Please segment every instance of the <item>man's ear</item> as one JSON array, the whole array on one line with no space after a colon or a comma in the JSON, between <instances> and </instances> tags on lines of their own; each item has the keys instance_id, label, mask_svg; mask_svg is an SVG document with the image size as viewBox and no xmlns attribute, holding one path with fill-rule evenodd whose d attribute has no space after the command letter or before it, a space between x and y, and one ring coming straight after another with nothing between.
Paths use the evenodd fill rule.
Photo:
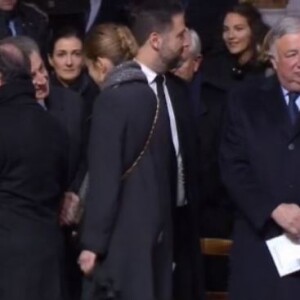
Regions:
<instances>
[{"instance_id":1,"label":"man's ear","mask_svg":"<svg viewBox=\"0 0 300 300\"><path fill-rule=\"evenodd\" d=\"M160 49L161 45L161 38L159 34L155 32L154 32L150 34L149 39L149 43L154 50L158 51Z\"/></svg>"},{"instance_id":2,"label":"man's ear","mask_svg":"<svg viewBox=\"0 0 300 300\"><path fill-rule=\"evenodd\" d=\"M101 57L97 57L95 61L93 61L93 62L97 69L101 70L102 71L106 71L106 66L104 62L104 59Z\"/></svg>"},{"instance_id":3,"label":"man's ear","mask_svg":"<svg viewBox=\"0 0 300 300\"><path fill-rule=\"evenodd\" d=\"M52 57L48 54L47 56L49 64L53 69L53 62Z\"/></svg>"},{"instance_id":4,"label":"man's ear","mask_svg":"<svg viewBox=\"0 0 300 300\"><path fill-rule=\"evenodd\" d=\"M270 59L272 65L274 70L277 70L277 61L275 57L273 56L271 56Z\"/></svg>"},{"instance_id":5,"label":"man's ear","mask_svg":"<svg viewBox=\"0 0 300 300\"><path fill-rule=\"evenodd\" d=\"M198 55L194 60L194 73L198 72L199 69L202 63L203 59L202 55Z\"/></svg>"}]
</instances>

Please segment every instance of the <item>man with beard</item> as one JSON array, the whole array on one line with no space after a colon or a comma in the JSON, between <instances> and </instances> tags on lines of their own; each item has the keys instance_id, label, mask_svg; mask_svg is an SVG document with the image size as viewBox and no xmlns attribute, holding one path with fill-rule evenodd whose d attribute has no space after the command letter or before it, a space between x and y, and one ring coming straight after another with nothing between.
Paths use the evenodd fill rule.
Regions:
<instances>
[{"instance_id":1,"label":"man with beard","mask_svg":"<svg viewBox=\"0 0 300 300\"><path fill-rule=\"evenodd\" d=\"M170 0L170 3L152 3L135 9L132 30L140 47L136 59L147 78L149 85L153 90L160 102L161 109L167 112L169 124L169 136L173 145L173 170L172 187L173 197L172 205L174 238L173 239L173 287L174 299L197 299L201 297L200 255L197 217L198 187L199 183L197 165L197 142L191 114L186 101L188 91L184 81L167 72L177 66L181 59L182 52L188 41L186 36L187 32L185 25L183 7L178 3Z\"/></svg>"}]
</instances>

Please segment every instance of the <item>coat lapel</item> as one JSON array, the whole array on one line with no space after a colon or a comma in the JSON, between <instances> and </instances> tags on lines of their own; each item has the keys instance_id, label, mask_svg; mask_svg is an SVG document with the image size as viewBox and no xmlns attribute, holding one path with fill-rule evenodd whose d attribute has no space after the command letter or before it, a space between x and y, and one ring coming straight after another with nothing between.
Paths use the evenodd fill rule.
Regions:
<instances>
[{"instance_id":1,"label":"coat lapel","mask_svg":"<svg viewBox=\"0 0 300 300\"><path fill-rule=\"evenodd\" d=\"M290 138L292 134L293 130L289 117L288 112L287 106L285 102L284 96L277 78L273 77L267 80L262 86L263 94L263 101L266 112L269 117L274 123L274 127L277 127L286 137Z\"/></svg>"}]
</instances>

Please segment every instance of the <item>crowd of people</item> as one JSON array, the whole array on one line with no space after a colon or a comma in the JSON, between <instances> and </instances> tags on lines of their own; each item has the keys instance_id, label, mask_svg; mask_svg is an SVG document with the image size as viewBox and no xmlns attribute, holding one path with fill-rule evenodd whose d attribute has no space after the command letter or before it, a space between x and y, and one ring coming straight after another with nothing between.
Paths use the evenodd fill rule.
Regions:
<instances>
[{"instance_id":1,"label":"crowd of people","mask_svg":"<svg viewBox=\"0 0 300 300\"><path fill-rule=\"evenodd\" d=\"M300 271L281 277L265 242L282 235L296 245L300 237L300 211L298 175L300 168L298 153L300 122L300 17L285 17L269 29L257 8L248 3L238 3L225 10L218 38L201 40L199 28L191 28L186 17L192 2L174 0L121 2L91 1L87 15L75 11L68 17L50 15L56 0L48 7L16 0L0 0L0 300L205 300L205 289L228 289L231 300L296 300L300 286ZM201 253L199 242L200 237L233 239L230 260L208 261ZM104 14L109 6L111 14Z\"/></svg>"}]
</instances>

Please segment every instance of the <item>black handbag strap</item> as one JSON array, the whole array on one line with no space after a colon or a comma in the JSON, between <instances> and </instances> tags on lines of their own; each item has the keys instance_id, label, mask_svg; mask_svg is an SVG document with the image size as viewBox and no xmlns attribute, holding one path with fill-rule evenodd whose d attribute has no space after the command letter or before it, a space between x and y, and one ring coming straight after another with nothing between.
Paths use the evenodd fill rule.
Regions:
<instances>
[{"instance_id":1,"label":"black handbag strap","mask_svg":"<svg viewBox=\"0 0 300 300\"><path fill-rule=\"evenodd\" d=\"M138 156L132 164L123 174L121 178L122 181L128 178L129 176L137 166L141 160L149 146L151 140L154 133L155 128L157 123L160 107L160 103L159 102L158 97L156 97L156 110L152 125L148 136L146 141L142 150Z\"/></svg>"}]
</instances>

